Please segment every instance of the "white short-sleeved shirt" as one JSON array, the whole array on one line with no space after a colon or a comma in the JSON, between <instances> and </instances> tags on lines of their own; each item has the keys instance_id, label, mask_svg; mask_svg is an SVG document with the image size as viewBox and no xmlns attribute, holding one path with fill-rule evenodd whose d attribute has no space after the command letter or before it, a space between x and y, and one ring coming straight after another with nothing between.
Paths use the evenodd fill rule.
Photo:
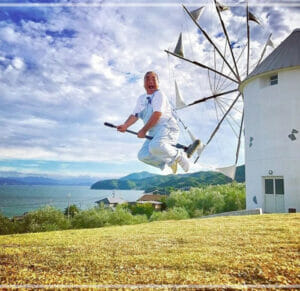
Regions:
<instances>
[{"instance_id":1,"label":"white short-sleeved shirt","mask_svg":"<svg viewBox=\"0 0 300 291\"><path fill-rule=\"evenodd\" d=\"M169 120L173 117L172 110L169 102L165 94L159 90L158 90L151 94L144 94L140 96L139 97L136 104L134 111L133 110L133 115L135 115L141 112L145 109L147 102L147 97L152 97L152 101L151 103L153 110L153 112L157 111L162 113L162 115L158 123L163 123Z\"/></svg>"}]
</instances>

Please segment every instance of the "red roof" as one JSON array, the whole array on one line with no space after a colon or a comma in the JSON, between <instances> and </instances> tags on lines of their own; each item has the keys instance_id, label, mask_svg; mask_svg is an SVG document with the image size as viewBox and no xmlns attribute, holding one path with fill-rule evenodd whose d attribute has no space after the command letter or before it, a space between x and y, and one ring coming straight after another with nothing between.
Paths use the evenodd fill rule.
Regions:
<instances>
[{"instance_id":1,"label":"red roof","mask_svg":"<svg viewBox=\"0 0 300 291\"><path fill-rule=\"evenodd\" d=\"M146 194L144 195L137 200L138 201L160 201L162 197L166 196L165 195L153 194Z\"/></svg>"}]
</instances>

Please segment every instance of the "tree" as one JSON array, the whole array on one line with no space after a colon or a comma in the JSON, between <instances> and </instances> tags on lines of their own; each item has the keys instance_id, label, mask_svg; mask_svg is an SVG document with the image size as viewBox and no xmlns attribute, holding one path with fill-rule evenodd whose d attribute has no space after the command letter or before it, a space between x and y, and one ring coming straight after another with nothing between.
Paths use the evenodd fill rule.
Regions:
<instances>
[{"instance_id":1,"label":"tree","mask_svg":"<svg viewBox=\"0 0 300 291\"><path fill-rule=\"evenodd\" d=\"M154 208L150 203L138 204L140 203L133 205L130 206L130 209L133 215L141 215L145 214L147 216L148 220L152 214L154 210Z\"/></svg>"},{"instance_id":2,"label":"tree","mask_svg":"<svg viewBox=\"0 0 300 291\"><path fill-rule=\"evenodd\" d=\"M81 211L80 210L75 204L74 204L70 205L71 206L65 208L64 215L67 216L72 217L72 218Z\"/></svg>"},{"instance_id":3,"label":"tree","mask_svg":"<svg viewBox=\"0 0 300 291\"><path fill-rule=\"evenodd\" d=\"M8 218L4 216L0 213L0 235L13 233L13 224Z\"/></svg>"},{"instance_id":4,"label":"tree","mask_svg":"<svg viewBox=\"0 0 300 291\"><path fill-rule=\"evenodd\" d=\"M46 207L27 213L22 221L22 228L23 232L40 232L44 231L61 230L70 228L70 223L61 211L51 206L46 206Z\"/></svg>"}]
</instances>

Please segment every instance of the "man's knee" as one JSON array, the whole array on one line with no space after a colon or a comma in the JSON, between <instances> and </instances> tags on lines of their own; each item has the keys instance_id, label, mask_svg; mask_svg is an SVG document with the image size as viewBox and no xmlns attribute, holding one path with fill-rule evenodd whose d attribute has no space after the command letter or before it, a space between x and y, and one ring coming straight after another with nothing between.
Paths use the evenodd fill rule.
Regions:
<instances>
[{"instance_id":1,"label":"man's knee","mask_svg":"<svg viewBox=\"0 0 300 291\"><path fill-rule=\"evenodd\" d=\"M148 160L150 156L150 153L145 151L146 150L140 150L138 153L138 159L142 162L144 162Z\"/></svg>"},{"instance_id":2,"label":"man's knee","mask_svg":"<svg viewBox=\"0 0 300 291\"><path fill-rule=\"evenodd\" d=\"M149 145L149 152L153 155L155 156L167 153L168 152L166 146L162 143L153 143Z\"/></svg>"}]
</instances>

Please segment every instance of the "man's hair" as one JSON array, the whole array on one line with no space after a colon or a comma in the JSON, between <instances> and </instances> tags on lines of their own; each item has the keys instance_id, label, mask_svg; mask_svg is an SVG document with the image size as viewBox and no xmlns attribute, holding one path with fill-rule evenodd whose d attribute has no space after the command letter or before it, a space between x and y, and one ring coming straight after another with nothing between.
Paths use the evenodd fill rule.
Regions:
<instances>
[{"instance_id":1,"label":"man's hair","mask_svg":"<svg viewBox=\"0 0 300 291\"><path fill-rule=\"evenodd\" d=\"M152 74L154 74L159 82L159 79L157 73L153 71L149 71L147 72L146 72L144 76L144 81L146 79L147 75Z\"/></svg>"}]
</instances>

